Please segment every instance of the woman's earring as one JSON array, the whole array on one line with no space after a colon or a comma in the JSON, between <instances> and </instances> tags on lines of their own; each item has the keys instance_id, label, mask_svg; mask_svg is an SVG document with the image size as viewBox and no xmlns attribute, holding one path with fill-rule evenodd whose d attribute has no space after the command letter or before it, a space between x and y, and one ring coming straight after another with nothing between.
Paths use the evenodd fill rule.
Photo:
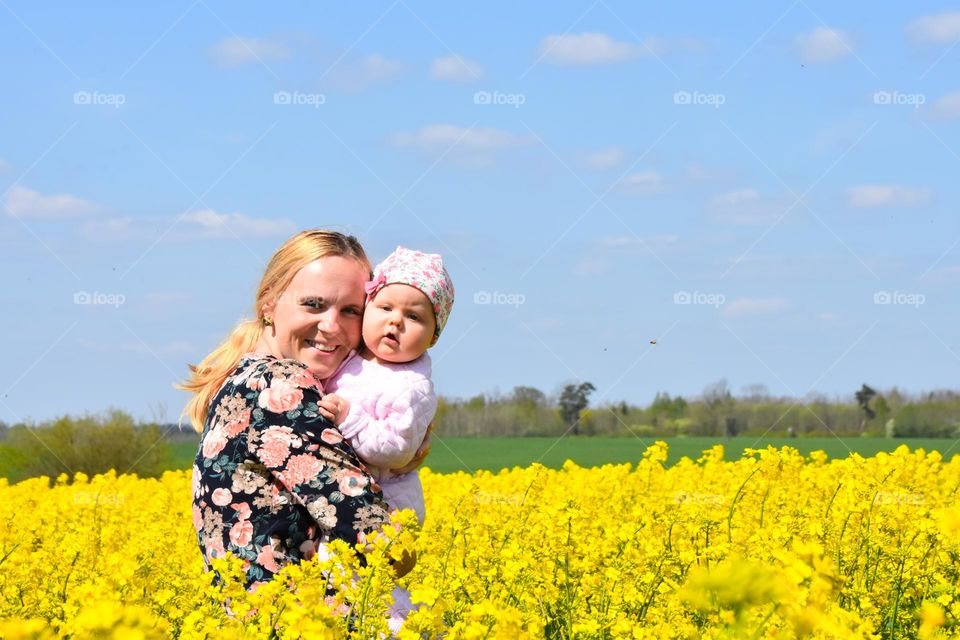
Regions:
<instances>
[{"instance_id":1,"label":"woman's earring","mask_svg":"<svg viewBox=\"0 0 960 640\"><path fill-rule=\"evenodd\" d=\"M273 326L273 320L266 316L263 317L263 322L264 326L268 327Z\"/></svg>"}]
</instances>

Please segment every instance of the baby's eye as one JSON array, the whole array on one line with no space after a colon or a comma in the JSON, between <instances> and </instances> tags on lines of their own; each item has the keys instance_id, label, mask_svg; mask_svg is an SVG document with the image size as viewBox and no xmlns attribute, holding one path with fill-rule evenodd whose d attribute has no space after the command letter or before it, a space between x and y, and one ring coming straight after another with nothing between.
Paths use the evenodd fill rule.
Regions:
<instances>
[{"instance_id":1,"label":"baby's eye","mask_svg":"<svg viewBox=\"0 0 960 640\"><path fill-rule=\"evenodd\" d=\"M407 317L412 320L415 321L419 322L420 318L417 314L413 313L409 313Z\"/></svg>"},{"instance_id":2,"label":"baby's eye","mask_svg":"<svg viewBox=\"0 0 960 640\"><path fill-rule=\"evenodd\" d=\"M388 311L387 312L391 310L391 307L388 305L380 305L379 308L384 311Z\"/></svg>"}]
</instances>

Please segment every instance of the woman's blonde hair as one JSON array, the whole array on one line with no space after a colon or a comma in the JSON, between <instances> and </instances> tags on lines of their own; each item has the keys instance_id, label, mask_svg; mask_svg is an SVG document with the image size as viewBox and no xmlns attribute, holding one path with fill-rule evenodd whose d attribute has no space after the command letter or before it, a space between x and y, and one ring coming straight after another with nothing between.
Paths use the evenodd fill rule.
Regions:
<instances>
[{"instance_id":1,"label":"woman's blonde hair","mask_svg":"<svg viewBox=\"0 0 960 640\"><path fill-rule=\"evenodd\" d=\"M194 393L184 410L196 431L202 432L211 403L228 376L234 371L243 355L253 350L259 342L263 329L261 316L264 305L274 301L289 285L296 273L308 264L318 259L331 256L354 258L370 273L370 263L361 245L355 237L328 230L307 230L299 233L288 240L275 252L267 266L259 285L254 303L255 319L240 322L232 331L225 341L204 358L199 365L188 365L191 371L191 378L175 387Z\"/></svg>"}]
</instances>

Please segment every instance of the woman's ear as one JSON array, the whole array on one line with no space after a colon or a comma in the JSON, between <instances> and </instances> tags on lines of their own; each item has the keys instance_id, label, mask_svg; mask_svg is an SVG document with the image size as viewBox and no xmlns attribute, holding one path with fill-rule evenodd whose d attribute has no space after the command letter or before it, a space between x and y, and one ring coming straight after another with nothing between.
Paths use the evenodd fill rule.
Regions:
<instances>
[{"instance_id":1,"label":"woman's ear","mask_svg":"<svg viewBox=\"0 0 960 640\"><path fill-rule=\"evenodd\" d=\"M275 311L276 306L275 302L271 297L271 299L261 304L260 310L260 314L259 319L261 320L264 318L272 318Z\"/></svg>"}]
</instances>

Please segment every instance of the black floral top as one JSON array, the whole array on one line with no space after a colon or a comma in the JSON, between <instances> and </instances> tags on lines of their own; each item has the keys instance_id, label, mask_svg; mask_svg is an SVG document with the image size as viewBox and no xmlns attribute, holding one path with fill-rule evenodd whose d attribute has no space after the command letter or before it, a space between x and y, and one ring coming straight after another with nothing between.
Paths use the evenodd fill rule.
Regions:
<instances>
[{"instance_id":1,"label":"black floral top","mask_svg":"<svg viewBox=\"0 0 960 640\"><path fill-rule=\"evenodd\" d=\"M303 363L262 354L247 354L212 401L193 469L193 519L206 568L211 559L224 556L228 551L245 560L248 587L267 581L285 564L313 557L320 543L336 538L354 544L360 535L378 529L390 519L379 490L348 443L333 424L318 413L317 404L323 389Z\"/></svg>"}]
</instances>

